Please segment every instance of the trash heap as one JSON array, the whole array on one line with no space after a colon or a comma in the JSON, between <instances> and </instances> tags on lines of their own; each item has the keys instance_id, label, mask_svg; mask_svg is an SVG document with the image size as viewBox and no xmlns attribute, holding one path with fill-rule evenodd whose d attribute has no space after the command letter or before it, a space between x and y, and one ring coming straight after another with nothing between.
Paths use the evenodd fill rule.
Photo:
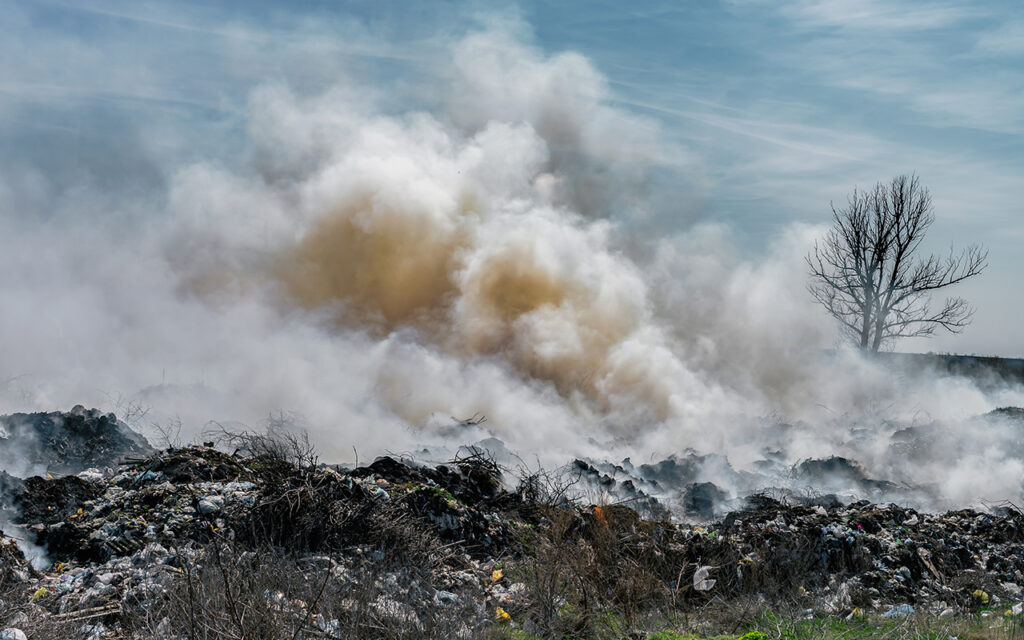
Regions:
<instances>
[{"instance_id":1,"label":"trash heap","mask_svg":"<svg viewBox=\"0 0 1024 640\"><path fill-rule=\"evenodd\" d=\"M206 445L150 451L130 445L117 463L62 476L0 477L11 515L0 544L0 630L19 629L29 637L128 638L246 637L246 623L294 638L391 637L413 628L423 637L471 638L496 625L510 625L544 637L582 632L603 610L630 616L650 612L688 611L741 598L839 617L871 612L896 617L922 613L949 617L992 606L1019 616L1024 610L1024 515L1010 505L985 512L965 510L934 514L873 502L798 504L757 493L719 520L697 524L680 523L638 486L628 502L596 505L578 502L570 484L539 473L512 480L484 451L469 449L445 464L425 465L387 456L350 470L265 449L227 452ZM696 485L689 490L692 511L707 513L713 488ZM33 568L10 536L46 552ZM570 470L601 480L603 470L578 464Z\"/></svg>"},{"instance_id":2,"label":"trash heap","mask_svg":"<svg viewBox=\"0 0 1024 640\"><path fill-rule=\"evenodd\" d=\"M658 519L672 513L686 520L709 523L743 507L747 497L768 491L794 503L836 505L867 498L874 502L927 503L935 500L928 487L914 487L874 478L857 462L843 457L809 458L788 466L780 460L764 459L754 465L755 471L737 472L722 454L699 454L692 450L686 450L652 463L633 465L628 457L618 463L576 459L570 467L582 485L592 491L612 496L617 501L626 501L645 517ZM895 447L906 445L902 440Z\"/></svg>"},{"instance_id":3,"label":"trash heap","mask_svg":"<svg viewBox=\"0 0 1024 640\"><path fill-rule=\"evenodd\" d=\"M746 589L744 582L783 584L787 582L817 610L848 614L855 609L889 611L896 604L902 612L914 608L941 615L959 614L984 605L1019 604L1024 597L1024 514L1007 506L989 514L966 510L928 515L892 504L875 504L865 501L833 508L785 505L769 497L756 496L747 510L731 513L723 522L698 534L702 537L716 536L729 546L729 552L716 557L729 560L734 572L722 571L730 565L722 565L711 575L720 576L719 587L736 592ZM709 550L708 559L716 555Z\"/></svg>"},{"instance_id":4,"label":"trash heap","mask_svg":"<svg viewBox=\"0 0 1024 640\"><path fill-rule=\"evenodd\" d=\"M27 584L33 576L34 572L18 547L15 540L0 536L0 590L5 590L10 587Z\"/></svg>"},{"instance_id":5,"label":"trash heap","mask_svg":"<svg viewBox=\"0 0 1024 640\"><path fill-rule=\"evenodd\" d=\"M101 468L115 466L124 455L146 455L154 450L144 438L117 419L115 415L77 405L68 412L32 413L18 413L0 416L0 469L21 477L33 474L76 474L88 468Z\"/></svg>"},{"instance_id":6,"label":"trash heap","mask_svg":"<svg viewBox=\"0 0 1024 640\"><path fill-rule=\"evenodd\" d=\"M428 469L386 458L344 473L324 464L301 469L281 459L230 455L209 447L170 448L145 457L129 457L115 473L89 469L75 476L32 477L17 485L10 499L19 514L14 533L47 550L46 568L33 572L13 542L0 547L0 572L2 592L21 598L16 616L0 620L0 627L42 617L73 632L86 624L91 630L125 635L134 622L169 604L186 571L200 571L213 553L231 557L230 566L251 566L251 574L260 573L259 552L287 554L303 571L328 572L342 602L351 601L369 573L378 587L368 605L375 624L408 625L438 611L457 609L465 632L492 621L493 611L487 610L488 589L504 589L493 578L495 559L511 553L520 523L498 514L522 504L518 497L503 488L498 467L480 454ZM325 634L340 624L322 616L301 622ZM266 596L284 611L292 606L288 593L275 591ZM147 627L138 637L158 636L156 627Z\"/></svg>"}]
</instances>

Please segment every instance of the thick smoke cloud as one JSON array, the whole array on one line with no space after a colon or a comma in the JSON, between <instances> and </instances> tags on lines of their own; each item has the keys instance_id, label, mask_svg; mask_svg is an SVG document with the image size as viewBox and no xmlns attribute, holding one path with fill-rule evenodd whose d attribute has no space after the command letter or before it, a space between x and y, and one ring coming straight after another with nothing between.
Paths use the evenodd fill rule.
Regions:
<instances>
[{"instance_id":1,"label":"thick smoke cloud","mask_svg":"<svg viewBox=\"0 0 1024 640\"><path fill-rule=\"evenodd\" d=\"M511 368L516 377L550 386L564 399L599 412L642 413L653 423L688 413L682 395L714 393L678 358L663 324L654 318L651 296L640 267L613 246L615 227L578 211L561 186L584 178L591 167L618 176L617 165L653 162L659 150L652 136L643 143L647 150L626 158L609 143L613 123L628 133L654 126L605 106L603 79L577 54L546 59L502 33L473 34L453 47L454 67L465 71L452 93L471 97L448 120L419 112L388 118L372 113L360 117L341 92L305 100L282 90L266 90L256 97L258 145L289 143L293 166L278 158L274 173L294 177L270 199L280 202L269 223L279 231L254 238L245 220L216 216L226 227L214 232L206 246L218 247L215 265L186 254L191 292L221 296L232 288L276 288L277 304L326 314L339 330L364 330L379 337L400 329L412 329L433 348L464 363L490 357ZM176 186L175 193L201 211L215 211L220 202L194 202L195 192L239 202L266 189L266 175L256 184L194 168ZM555 157L566 153L587 159L587 168L567 167ZM490 75L499 96L479 84ZM402 412L405 418L421 424L426 416ZM257 156L270 156L270 149L258 148ZM253 249L264 253L253 265ZM633 430L636 418L620 424ZM504 95L518 84L516 96Z\"/></svg>"},{"instance_id":2,"label":"thick smoke cloud","mask_svg":"<svg viewBox=\"0 0 1024 640\"><path fill-rule=\"evenodd\" d=\"M834 330L805 294L802 256L818 229L787 227L760 256L740 255L726 227L690 223L704 183L693 157L663 140L655 123L612 106L606 80L588 60L574 53L548 55L529 44L519 29L497 26L458 38L445 48L443 73L420 79L422 91L435 94L420 107L397 110L367 90L372 80L343 79L327 90L310 91L273 83L254 87L245 109L245 141L237 159L194 158L169 165L157 193L122 192L115 201L91 183L61 182L44 174L10 174L0 185L4 313L0 315L5 411L66 408L74 404L150 408L137 427L181 421L188 439L210 420L258 425L269 413L289 412L332 459L452 441L452 419L485 413L490 430L520 452L555 464L568 454L644 459L689 449L725 453L739 469L777 451L790 463L810 456L849 455L877 474L938 486L931 498L937 503L1020 496L1020 483L993 480L1021 468L1024 452L990 451L991 439L975 440L963 458L955 447L934 446L932 457L909 469L888 448L898 421L916 425L927 411L932 442L963 445L956 432L982 429L970 418L1002 404L1024 404L1020 390L986 394L963 381L895 373L842 350L829 356ZM659 171L675 172L694 199L679 201L681 228L655 238L631 235L630 220L644 220L653 204L673 199L648 179ZM23 216L23 202L47 202L46 216ZM784 430L765 428L782 420L798 426Z\"/></svg>"}]
</instances>

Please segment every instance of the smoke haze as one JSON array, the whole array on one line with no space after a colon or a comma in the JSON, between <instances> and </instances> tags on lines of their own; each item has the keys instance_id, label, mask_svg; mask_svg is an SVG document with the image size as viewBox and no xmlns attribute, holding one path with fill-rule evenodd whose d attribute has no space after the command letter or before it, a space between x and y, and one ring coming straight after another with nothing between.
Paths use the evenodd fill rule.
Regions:
<instances>
[{"instance_id":1,"label":"smoke haze","mask_svg":"<svg viewBox=\"0 0 1024 640\"><path fill-rule=\"evenodd\" d=\"M839 348L833 326L806 294L803 256L822 228L788 224L755 256L736 246L730 227L700 219L699 203L707 186L697 157L664 137L657 123L615 105L606 78L578 52L546 53L534 45L522 23L492 21L446 41L435 73L405 80L390 96L382 85L339 69L326 89L270 80L252 85L240 117L239 143L225 136L230 155L206 154L212 141L196 141L195 153L152 151L154 130L133 139L108 139L104 157L80 159L86 170L17 163L0 178L0 258L3 262L0 391L3 412L64 409L79 403L119 412L145 407L135 426L153 436L156 426L181 420L185 438L195 438L208 422L259 424L270 414L287 412L313 436L327 460L347 459L355 446L362 457L450 440L452 419L486 414L488 430L525 455L556 465L571 455L649 460L685 450L723 453L740 470L779 450L788 465L809 457L847 455L878 477L928 487L926 500L942 505L1021 497L1024 445L1017 447L1019 422L976 418L999 406L1024 405L1024 389L982 390L962 379L896 371ZM927 433L927 452L909 460L889 447L892 435L910 424ZM628 222L661 214L675 206L672 232L637 232ZM121 168L139 178L127 186L109 187ZM413 108L395 108L402 95L428 95ZM151 159L140 173L129 167L135 155ZM676 176L671 191L661 186L665 174ZM783 431L765 427L777 421L795 425Z\"/></svg>"}]
</instances>

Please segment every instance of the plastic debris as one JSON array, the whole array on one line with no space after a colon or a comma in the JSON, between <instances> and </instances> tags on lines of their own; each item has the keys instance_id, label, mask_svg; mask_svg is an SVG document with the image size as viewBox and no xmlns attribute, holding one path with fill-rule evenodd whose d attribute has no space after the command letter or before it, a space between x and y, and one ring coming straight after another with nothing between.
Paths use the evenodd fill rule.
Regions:
<instances>
[{"instance_id":1,"label":"plastic debris","mask_svg":"<svg viewBox=\"0 0 1024 640\"><path fill-rule=\"evenodd\" d=\"M693 578L693 586L696 591L708 591L712 589L716 583L716 579L709 579L710 571L715 567L707 566L699 566L695 572Z\"/></svg>"},{"instance_id":2,"label":"plastic debris","mask_svg":"<svg viewBox=\"0 0 1024 640\"><path fill-rule=\"evenodd\" d=\"M890 607L887 611L883 613L883 616L887 618L905 618L914 614L914 608L909 604L904 603Z\"/></svg>"}]
</instances>

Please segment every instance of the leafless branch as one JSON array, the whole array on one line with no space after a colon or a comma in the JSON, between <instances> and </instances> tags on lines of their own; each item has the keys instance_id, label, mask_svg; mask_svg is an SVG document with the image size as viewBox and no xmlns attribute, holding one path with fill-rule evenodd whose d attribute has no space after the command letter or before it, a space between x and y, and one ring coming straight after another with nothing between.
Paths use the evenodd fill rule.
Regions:
<instances>
[{"instance_id":1,"label":"leafless branch","mask_svg":"<svg viewBox=\"0 0 1024 640\"><path fill-rule=\"evenodd\" d=\"M947 298L941 308L933 310L930 305L930 292L957 284L982 272L987 265L987 250L973 244L958 254L952 248L947 256L917 256L924 234L934 221L931 196L915 175L894 177L888 185L878 184L870 191L854 191L843 209L832 208L834 226L806 257L811 277L808 289L813 298L838 321L843 332L862 349L874 351L898 338L930 336L940 327L954 333L962 331L971 321L974 311L964 299L957 297Z\"/></svg>"}]
</instances>

